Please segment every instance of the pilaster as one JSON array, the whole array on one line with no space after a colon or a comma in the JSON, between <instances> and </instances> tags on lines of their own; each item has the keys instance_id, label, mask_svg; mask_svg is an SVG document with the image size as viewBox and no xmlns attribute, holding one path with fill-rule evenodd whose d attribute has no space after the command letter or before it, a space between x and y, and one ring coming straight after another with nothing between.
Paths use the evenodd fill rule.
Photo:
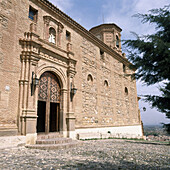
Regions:
<instances>
[{"instance_id":1,"label":"pilaster","mask_svg":"<svg viewBox=\"0 0 170 170\"><path fill-rule=\"evenodd\" d=\"M71 91L71 87L72 89L75 85L74 84L74 77L76 73L75 67L76 65L76 60L73 59L73 54L70 50L68 53L69 58L67 74L68 78L68 96L67 100L68 102L68 106L66 118L67 128L67 133L68 137L70 137L74 139L75 139L75 123L74 106L74 96L72 96Z\"/></svg>"},{"instance_id":2,"label":"pilaster","mask_svg":"<svg viewBox=\"0 0 170 170\"><path fill-rule=\"evenodd\" d=\"M33 84L32 80L33 78L33 74L31 73L37 74L36 72L38 65L38 61L40 60L39 53L41 45L37 43L36 42L39 36L32 32L29 32L24 34L24 39L20 39L20 45L22 46L21 61L21 73L19 83L19 94L18 115L18 121L19 133L23 135L30 134L35 134L36 132L37 112L36 103L35 105L36 99L35 101L36 88L33 88Z\"/></svg>"}]
</instances>

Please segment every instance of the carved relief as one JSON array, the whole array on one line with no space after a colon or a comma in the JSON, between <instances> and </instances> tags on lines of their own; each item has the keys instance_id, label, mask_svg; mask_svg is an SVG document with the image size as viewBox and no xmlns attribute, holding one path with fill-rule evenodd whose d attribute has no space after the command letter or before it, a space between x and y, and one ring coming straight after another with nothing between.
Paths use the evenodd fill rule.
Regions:
<instances>
[{"instance_id":1,"label":"carved relief","mask_svg":"<svg viewBox=\"0 0 170 170\"><path fill-rule=\"evenodd\" d=\"M50 55L43 52L40 52L41 59L42 58L44 58L45 59L53 62L67 67L67 61L63 59L62 60L59 56L55 56L55 57Z\"/></svg>"},{"instance_id":2,"label":"carved relief","mask_svg":"<svg viewBox=\"0 0 170 170\"><path fill-rule=\"evenodd\" d=\"M43 101L47 101L48 97L51 103L52 102L58 103L60 102L60 98L61 94L60 91L60 87L58 79L57 80L56 76L49 72L45 72L41 77L39 83L39 87L38 100Z\"/></svg>"}]
</instances>

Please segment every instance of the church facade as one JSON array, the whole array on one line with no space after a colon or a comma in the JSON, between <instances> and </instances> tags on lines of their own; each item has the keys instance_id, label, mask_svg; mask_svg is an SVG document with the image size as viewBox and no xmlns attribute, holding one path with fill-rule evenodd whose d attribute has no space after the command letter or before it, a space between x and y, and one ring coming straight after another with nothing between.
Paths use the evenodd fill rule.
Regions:
<instances>
[{"instance_id":1,"label":"church facade","mask_svg":"<svg viewBox=\"0 0 170 170\"><path fill-rule=\"evenodd\" d=\"M97 138L118 137L143 137L136 87L136 81L131 79L130 74L135 72L129 68L130 63L121 50L121 28L114 24L103 24L93 28L88 31L48 1L46 0L1 0L0 23L0 74L1 78L0 83L0 136L9 135L26 135L28 143L34 143L38 133L59 133L66 137L70 137L74 139Z\"/></svg>"}]
</instances>

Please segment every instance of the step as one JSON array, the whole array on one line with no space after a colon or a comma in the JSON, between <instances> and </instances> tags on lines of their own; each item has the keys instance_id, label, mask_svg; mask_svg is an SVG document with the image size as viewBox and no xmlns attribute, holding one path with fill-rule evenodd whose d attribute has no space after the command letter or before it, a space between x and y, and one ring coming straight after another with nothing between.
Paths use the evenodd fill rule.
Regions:
<instances>
[{"instance_id":1,"label":"step","mask_svg":"<svg viewBox=\"0 0 170 170\"><path fill-rule=\"evenodd\" d=\"M38 133L37 136L37 140L49 139L58 138L62 138L63 136L63 135L57 132L58 133L55 132L53 133L46 134L44 133Z\"/></svg>"},{"instance_id":2,"label":"step","mask_svg":"<svg viewBox=\"0 0 170 170\"><path fill-rule=\"evenodd\" d=\"M31 145L27 145L26 148L35 149L47 150L51 150L66 149L71 148L82 145L84 144L82 142L74 141L73 141L69 143L55 144L41 144Z\"/></svg>"},{"instance_id":3,"label":"step","mask_svg":"<svg viewBox=\"0 0 170 170\"><path fill-rule=\"evenodd\" d=\"M52 138L54 139L50 138L52 139L41 139L40 141L40 139L36 141L36 144L57 144L68 143L72 142L72 139L70 138Z\"/></svg>"}]
</instances>

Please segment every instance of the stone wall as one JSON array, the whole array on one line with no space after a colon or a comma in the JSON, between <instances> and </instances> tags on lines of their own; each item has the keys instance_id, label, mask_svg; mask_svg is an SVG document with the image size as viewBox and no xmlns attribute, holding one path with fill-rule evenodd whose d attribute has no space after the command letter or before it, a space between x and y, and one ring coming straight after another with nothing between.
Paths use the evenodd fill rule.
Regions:
<instances>
[{"instance_id":1,"label":"stone wall","mask_svg":"<svg viewBox=\"0 0 170 170\"><path fill-rule=\"evenodd\" d=\"M27 3L15 0L1 0L0 3L0 9L1 7L0 14L0 75L1 79L0 92L0 131L9 135L10 135L10 131L12 135L13 135L17 133L17 118L18 104L19 84L18 84L20 73L20 54L21 50L19 44L19 38L23 33L23 32L27 30L27 25L25 22L25 17L27 18L26 14L25 16L25 8L27 5Z\"/></svg>"},{"instance_id":2,"label":"stone wall","mask_svg":"<svg viewBox=\"0 0 170 170\"><path fill-rule=\"evenodd\" d=\"M91 42L84 38L82 38L81 47L81 58L78 62L82 67L78 71L76 76L80 78L74 82L77 82L78 94L76 94L75 106L76 126L77 128L92 127L102 127L140 124L140 121L138 115L138 106L136 90L136 82L131 80L131 77L127 77L125 74L134 73L126 65L126 73L124 72L123 67L123 63L115 59L114 56L111 56L105 52L104 57L100 57L100 49ZM88 80L89 74L92 78L92 80ZM126 88L128 92L124 92Z\"/></svg>"}]
</instances>

